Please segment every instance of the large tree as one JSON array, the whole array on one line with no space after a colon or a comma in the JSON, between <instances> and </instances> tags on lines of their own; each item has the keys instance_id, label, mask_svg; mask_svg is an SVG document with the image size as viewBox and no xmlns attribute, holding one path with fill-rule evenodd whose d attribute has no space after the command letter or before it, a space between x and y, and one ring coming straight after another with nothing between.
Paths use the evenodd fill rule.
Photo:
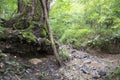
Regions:
<instances>
[{"instance_id":1,"label":"large tree","mask_svg":"<svg viewBox=\"0 0 120 80\"><path fill-rule=\"evenodd\" d=\"M59 55L58 57L57 51L53 38L52 33L50 27L49 20L48 20L50 5L50 1L48 0L18 0L18 11L16 15L9 20L3 20L2 25L3 26L8 28L10 29L5 30L4 33L4 37L1 38L1 40L3 40L0 47L4 52L24 53L36 53L45 52L51 54L49 53L54 53L55 55L60 64L60 62ZM52 0L54 1L56 0Z\"/></svg>"}]
</instances>

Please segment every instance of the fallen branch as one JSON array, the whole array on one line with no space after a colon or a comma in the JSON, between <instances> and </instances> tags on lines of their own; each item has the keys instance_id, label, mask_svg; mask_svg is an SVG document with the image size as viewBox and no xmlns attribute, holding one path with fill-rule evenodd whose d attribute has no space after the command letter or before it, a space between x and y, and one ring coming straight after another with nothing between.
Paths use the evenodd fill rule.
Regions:
<instances>
[{"instance_id":1,"label":"fallen branch","mask_svg":"<svg viewBox=\"0 0 120 80\"><path fill-rule=\"evenodd\" d=\"M57 61L58 61L58 62L61 67L62 63L60 59L59 55L56 48L53 37L50 24L48 18L48 14L46 5L44 1L45 0L41 0L41 3L43 6L44 15L47 28L48 28L48 33L51 43L53 51Z\"/></svg>"}]
</instances>

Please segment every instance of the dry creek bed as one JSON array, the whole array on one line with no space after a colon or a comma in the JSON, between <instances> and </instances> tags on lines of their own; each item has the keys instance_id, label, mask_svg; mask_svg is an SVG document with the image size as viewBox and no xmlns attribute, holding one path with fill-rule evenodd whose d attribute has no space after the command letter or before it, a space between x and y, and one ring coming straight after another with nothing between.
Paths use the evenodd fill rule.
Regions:
<instances>
[{"instance_id":1,"label":"dry creek bed","mask_svg":"<svg viewBox=\"0 0 120 80\"><path fill-rule=\"evenodd\" d=\"M25 57L21 57L16 55L10 54L9 53L5 54L1 52L0 53L0 80L107 80L107 77L112 74L115 69L119 68L118 62L117 60L117 65L115 60L111 60L108 58L101 58L94 55L89 54L85 52L70 48L69 46L64 45L59 48L63 49L69 53L70 53L69 59L64 61L64 65L61 67L60 68L57 66L55 58L52 55L40 57L28 57L30 58ZM117 58L119 59L118 56Z\"/></svg>"}]
</instances>

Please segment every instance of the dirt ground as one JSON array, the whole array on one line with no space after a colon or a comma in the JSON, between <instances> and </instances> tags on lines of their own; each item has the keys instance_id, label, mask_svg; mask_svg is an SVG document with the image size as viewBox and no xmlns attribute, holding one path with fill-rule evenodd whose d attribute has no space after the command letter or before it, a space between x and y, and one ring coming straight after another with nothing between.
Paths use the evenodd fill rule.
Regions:
<instances>
[{"instance_id":1,"label":"dirt ground","mask_svg":"<svg viewBox=\"0 0 120 80\"><path fill-rule=\"evenodd\" d=\"M89 54L85 52L79 51L75 49L73 49L67 46L62 46L63 49L67 51L70 55L68 59L63 62L65 64L61 67L59 67L54 56L52 55L48 55L40 56L42 55L32 56L26 57L12 54L8 53L4 53L0 52L0 80L104 80L108 77L107 76L111 75L114 70L119 67L119 62L120 54L113 55L111 54L103 54L105 55L101 54L103 53L95 55L93 51L92 54Z\"/></svg>"}]
</instances>

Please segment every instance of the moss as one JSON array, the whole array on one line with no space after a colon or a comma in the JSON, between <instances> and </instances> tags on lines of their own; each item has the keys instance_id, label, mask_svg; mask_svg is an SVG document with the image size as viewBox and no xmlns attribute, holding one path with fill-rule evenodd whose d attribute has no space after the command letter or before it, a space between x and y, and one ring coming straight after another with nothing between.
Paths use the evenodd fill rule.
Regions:
<instances>
[{"instance_id":1,"label":"moss","mask_svg":"<svg viewBox=\"0 0 120 80\"><path fill-rule=\"evenodd\" d=\"M35 7L35 12L36 12L34 16L34 20L39 20L39 19L41 15L40 12L41 14L41 8L40 4L39 6L40 2L41 1L37 0L36 9Z\"/></svg>"},{"instance_id":2,"label":"moss","mask_svg":"<svg viewBox=\"0 0 120 80\"><path fill-rule=\"evenodd\" d=\"M51 45L51 41L47 39L45 41L45 45Z\"/></svg>"},{"instance_id":3,"label":"moss","mask_svg":"<svg viewBox=\"0 0 120 80\"><path fill-rule=\"evenodd\" d=\"M37 37L31 32L20 32L19 38L22 40L26 39L28 43L29 42L36 42L37 41Z\"/></svg>"},{"instance_id":4,"label":"moss","mask_svg":"<svg viewBox=\"0 0 120 80\"><path fill-rule=\"evenodd\" d=\"M7 33L5 33L6 28L0 26L0 39L3 38L7 37L7 35L6 37Z\"/></svg>"},{"instance_id":5,"label":"moss","mask_svg":"<svg viewBox=\"0 0 120 80\"><path fill-rule=\"evenodd\" d=\"M45 35L47 35L45 30L43 29L41 33L42 36L45 37L47 36Z\"/></svg>"},{"instance_id":6,"label":"moss","mask_svg":"<svg viewBox=\"0 0 120 80\"><path fill-rule=\"evenodd\" d=\"M28 28L30 24L29 23L25 18L23 15L22 17L21 17L18 19L17 20L14 24L13 27L15 29L24 30L22 29L27 29Z\"/></svg>"},{"instance_id":7,"label":"moss","mask_svg":"<svg viewBox=\"0 0 120 80\"><path fill-rule=\"evenodd\" d=\"M33 31L32 30L34 27L34 22L29 22L30 24L28 28L25 30L29 31Z\"/></svg>"},{"instance_id":8,"label":"moss","mask_svg":"<svg viewBox=\"0 0 120 80\"><path fill-rule=\"evenodd\" d=\"M3 33L6 29L6 28L0 26L0 33Z\"/></svg>"},{"instance_id":9,"label":"moss","mask_svg":"<svg viewBox=\"0 0 120 80\"><path fill-rule=\"evenodd\" d=\"M33 28L37 26L38 27L40 28L41 27L41 23L40 22L30 21L29 24L30 24L28 28L24 30L31 31L32 31Z\"/></svg>"},{"instance_id":10,"label":"moss","mask_svg":"<svg viewBox=\"0 0 120 80\"><path fill-rule=\"evenodd\" d=\"M30 22L30 26L25 30L31 31L33 31L31 30L35 27L34 26L33 22Z\"/></svg>"}]
</instances>

